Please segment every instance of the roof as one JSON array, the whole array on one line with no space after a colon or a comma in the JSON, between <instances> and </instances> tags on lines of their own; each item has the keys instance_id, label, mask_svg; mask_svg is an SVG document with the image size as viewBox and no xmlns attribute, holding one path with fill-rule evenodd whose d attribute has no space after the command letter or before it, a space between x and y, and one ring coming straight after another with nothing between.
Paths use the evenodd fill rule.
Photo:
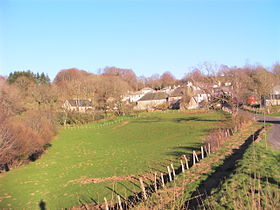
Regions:
<instances>
[{"instance_id":1,"label":"roof","mask_svg":"<svg viewBox=\"0 0 280 210\"><path fill-rule=\"evenodd\" d=\"M153 90L153 89L149 87L145 87L140 90Z\"/></svg>"},{"instance_id":2,"label":"roof","mask_svg":"<svg viewBox=\"0 0 280 210\"><path fill-rule=\"evenodd\" d=\"M168 94L167 94L163 92L158 92L154 93L148 93L145 95L140 99L139 100L139 101L154 100L160 100L168 98Z\"/></svg>"},{"instance_id":3,"label":"roof","mask_svg":"<svg viewBox=\"0 0 280 210\"><path fill-rule=\"evenodd\" d=\"M71 99L68 100L68 101L71 106L80 107L90 107L92 106L92 102L89 100L72 99Z\"/></svg>"},{"instance_id":4,"label":"roof","mask_svg":"<svg viewBox=\"0 0 280 210\"><path fill-rule=\"evenodd\" d=\"M176 88L171 94L170 96L172 97L176 97L183 96L185 91L184 92L185 88Z\"/></svg>"}]
</instances>

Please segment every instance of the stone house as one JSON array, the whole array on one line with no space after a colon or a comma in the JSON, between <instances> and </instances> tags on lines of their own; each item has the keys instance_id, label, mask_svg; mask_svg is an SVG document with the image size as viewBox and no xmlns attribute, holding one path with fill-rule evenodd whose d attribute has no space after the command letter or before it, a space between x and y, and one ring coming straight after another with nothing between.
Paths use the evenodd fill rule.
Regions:
<instances>
[{"instance_id":1,"label":"stone house","mask_svg":"<svg viewBox=\"0 0 280 210\"><path fill-rule=\"evenodd\" d=\"M136 102L137 104L135 108L137 110L143 110L155 108L157 106L168 102L168 94L167 94L163 92L155 92L153 93L148 93L146 94L140 99Z\"/></svg>"},{"instance_id":2,"label":"stone house","mask_svg":"<svg viewBox=\"0 0 280 210\"><path fill-rule=\"evenodd\" d=\"M68 111L74 111L84 113L88 110L92 110L93 108L92 102L91 100L79 99L67 99L62 106L62 108Z\"/></svg>"},{"instance_id":3,"label":"stone house","mask_svg":"<svg viewBox=\"0 0 280 210\"><path fill-rule=\"evenodd\" d=\"M274 87L273 88L271 92L271 94L267 95L261 97L261 105L264 106L280 106L280 85L278 85Z\"/></svg>"}]
</instances>

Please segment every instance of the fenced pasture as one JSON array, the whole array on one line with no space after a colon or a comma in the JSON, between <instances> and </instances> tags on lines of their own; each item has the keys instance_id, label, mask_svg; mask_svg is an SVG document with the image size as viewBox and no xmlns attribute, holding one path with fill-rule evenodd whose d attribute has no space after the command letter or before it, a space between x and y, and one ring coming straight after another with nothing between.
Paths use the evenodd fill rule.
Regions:
<instances>
[{"instance_id":1,"label":"fenced pasture","mask_svg":"<svg viewBox=\"0 0 280 210\"><path fill-rule=\"evenodd\" d=\"M58 136L52 142L51 148L37 161L0 175L0 208L38 208L42 207L53 209L65 208L81 205L85 203L104 203L104 196L110 202L118 198L125 199L135 193L142 191L138 177L146 177L155 172L167 171L165 166L173 164L175 168L181 167L179 157L184 154L191 156L194 149L199 151L204 136L210 129L223 127L225 116L220 112L193 113L189 112L168 112L166 113L148 113L135 117L123 117L88 125L60 129Z\"/></svg>"}]
</instances>

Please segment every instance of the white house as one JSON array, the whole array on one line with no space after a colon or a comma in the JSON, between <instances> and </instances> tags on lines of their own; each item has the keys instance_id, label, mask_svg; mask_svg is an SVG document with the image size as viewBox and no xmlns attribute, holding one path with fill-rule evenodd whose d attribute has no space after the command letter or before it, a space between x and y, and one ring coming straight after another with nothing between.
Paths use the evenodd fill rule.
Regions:
<instances>
[{"instance_id":1,"label":"white house","mask_svg":"<svg viewBox=\"0 0 280 210\"><path fill-rule=\"evenodd\" d=\"M84 113L85 112L88 110L92 110L93 108L93 106L91 100L72 99L67 99L69 100L66 100L62 106L62 108L68 111L75 111Z\"/></svg>"}]
</instances>

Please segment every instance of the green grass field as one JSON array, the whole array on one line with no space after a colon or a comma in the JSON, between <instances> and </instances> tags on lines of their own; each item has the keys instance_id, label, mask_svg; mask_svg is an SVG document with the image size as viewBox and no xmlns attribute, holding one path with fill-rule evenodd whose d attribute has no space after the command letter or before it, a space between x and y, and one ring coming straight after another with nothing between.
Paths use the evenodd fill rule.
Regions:
<instances>
[{"instance_id":1,"label":"green grass field","mask_svg":"<svg viewBox=\"0 0 280 210\"><path fill-rule=\"evenodd\" d=\"M130 180L108 180L102 181L102 178L117 176L139 175L148 173L157 170L166 170L165 166L176 160L182 154L191 154L193 149L198 149L204 136L210 129L224 126L226 116L219 112L212 112L201 114L196 114L191 113L150 113L144 114L139 118L118 118L89 125L67 129L61 129L56 137L52 142L52 147L37 161L0 175L0 208L29 208L34 209L39 208L39 203L43 200L47 209L67 208L85 203L103 202L104 195L108 200L115 199L117 191L124 198L140 190L139 186ZM90 178L101 178L102 182L96 183L84 184L83 181ZM121 119L121 122L115 122Z\"/></svg>"},{"instance_id":2,"label":"green grass field","mask_svg":"<svg viewBox=\"0 0 280 210\"><path fill-rule=\"evenodd\" d=\"M280 209L280 191L279 187L280 179L280 168L279 164L280 158L280 151L272 148L266 141L264 137L260 142L256 142L251 145L245 153L243 159L239 161L236 170L224 183L220 185L204 203L206 209L212 209L218 206L222 209Z\"/></svg>"}]
</instances>

